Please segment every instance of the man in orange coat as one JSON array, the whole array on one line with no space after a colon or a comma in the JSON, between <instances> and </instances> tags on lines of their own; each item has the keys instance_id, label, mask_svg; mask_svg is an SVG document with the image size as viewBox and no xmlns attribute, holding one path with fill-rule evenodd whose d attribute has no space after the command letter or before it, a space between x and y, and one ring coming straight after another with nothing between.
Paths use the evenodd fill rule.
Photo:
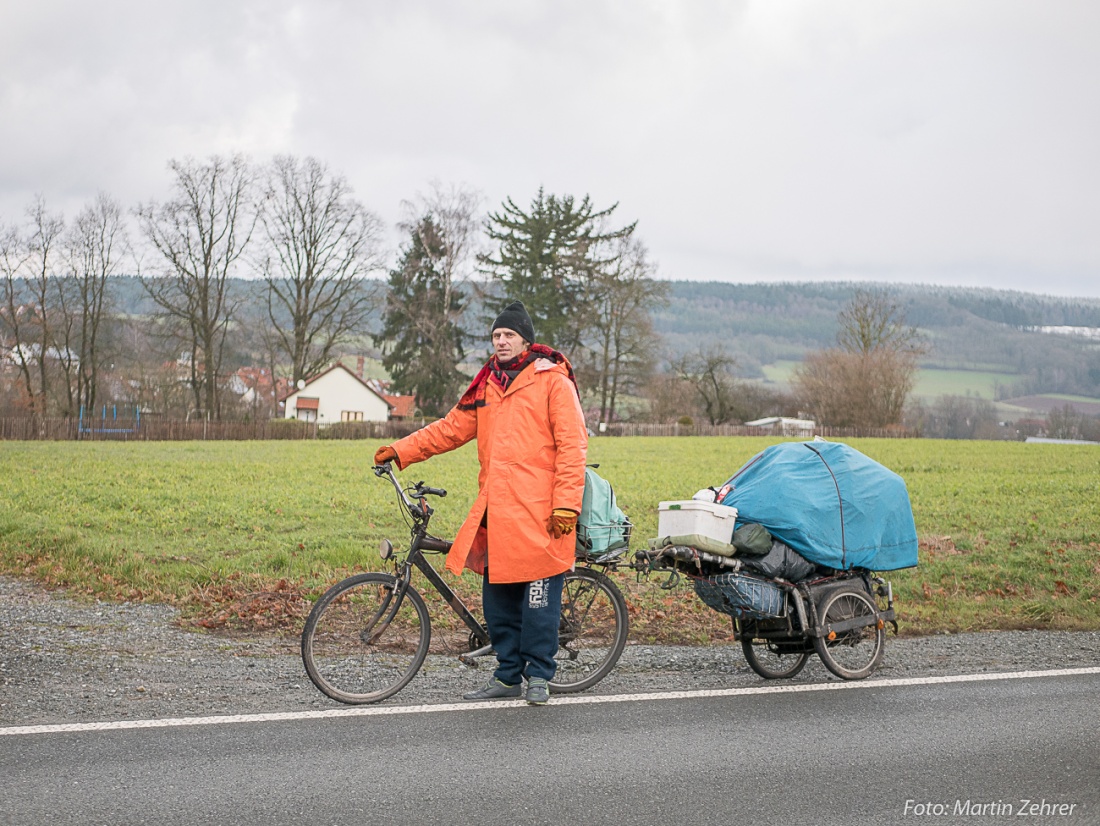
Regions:
<instances>
[{"instance_id":1,"label":"man in orange coat","mask_svg":"<svg viewBox=\"0 0 1100 826\"><path fill-rule=\"evenodd\" d=\"M508 304L490 329L494 353L447 416L375 453L376 464L394 460L400 469L476 440L480 465L478 498L456 537L447 561L447 569L458 575L465 566L483 575L483 610L499 665L486 686L463 697L474 700L520 697L524 677L527 681L526 702L539 706L549 698L548 682L555 674L564 574L574 566L575 544L574 529L583 498L587 432L572 367L564 355L534 341L533 324L522 302Z\"/></svg>"}]
</instances>

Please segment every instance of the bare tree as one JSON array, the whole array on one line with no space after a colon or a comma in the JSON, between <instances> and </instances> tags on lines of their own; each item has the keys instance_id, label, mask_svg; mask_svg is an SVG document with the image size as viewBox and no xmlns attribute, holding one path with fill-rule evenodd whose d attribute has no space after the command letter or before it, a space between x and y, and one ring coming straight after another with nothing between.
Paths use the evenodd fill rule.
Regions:
<instances>
[{"instance_id":1,"label":"bare tree","mask_svg":"<svg viewBox=\"0 0 1100 826\"><path fill-rule=\"evenodd\" d=\"M1047 415L1047 433L1050 438L1071 440L1082 438L1081 433L1084 417L1069 403L1053 409Z\"/></svg>"},{"instance_id":2,"label":"bare tree","mask_svg":"<svg viewBox=\"0 0 1100 826\"><path fill-rule=\"evenodd\" d=\"M279 387L280 367L283 350L283 342L279 332L272 324L260 323L253 326L254 331L252 337L253 363L259 363L270 377L271 388L270 395L263 398L262 402L267 404L267 408L259 407L256 414L258 417L262 413L271 418L279 417Z\"/></svg>"},{"instance_id":3,"label":"bare tree","mask_svg":"<svg viewBox=\"0 0 1100 826\"><path fill-rule=\"evenodd\" d=\"M838 315L839 329L837 340L839 349L848 353L864 355L877 351L886 350L899 354L910 353L921 355L928 349L924 338L918 329L907 324L904 314L895 301L882 291L857 289L848 305Z\"/></svg>"},{"instance_id":4,"label":"bare tree","mask_svg":"<svg viewBox=\"0 0 1100 826\"><path fill-rule=\"evenodd\" d=\"M727 423L732 420L741 382L733 375L737 360L715 348L706 349L702 348L697 353L684 356L672 363L672 368L682 381L694 388L700 405L710 424L715 425Z\"/></svg>"},{"instance_id":5,"label":"bare tree","mask_svg":"<svg viewBox=\"0 0 1100 826\"><path fill-rule=\"evenodd\" d=\"M840 324L837 347L809 355L795 371L794 382L803 405L823 424L840 427L883 427L902 423L907 398L914 385L919 356L928 348L919 330L906 324L903 313L889 297L878 291L857 290L850 303L838 316Z\"/></svg>"},{"instance_id":6,"label":"bare tree","mask_svg":"<svg viewBox=\"0 0 1100 826\"><path fill-rule=\"evenodd\" d=\"M836 427L884 427L902 422L906 401L915 381L915 361L911 356L886 349L878 349L864 355L832 349L808 355L795 371L795 381L802 404L820 423Z\"/></svg>"},{"instance_id":7,"label":"bare tree","mask_svg":"<svg viewBox=\"0 0 1100 826\"><path fill-rule=\"evenodd\" d=\"M589 384L595 387L599 400L599 421L613 421L620 392L639 389L651 378L656 361L659 339L653 328L651 313L654 307L664 303L668 293L668 284L654 280L656 266L648 260L646 247L628 235L614 240L615 253L604 258L606 264L595 269L587 287L590 324L589 343L583 365Z\"/></svg>"},{"instance_id":8,"label":"bare tree","mask_svg":"<svg viewBox=\"0 0 1100 826\"><path fill-rule=\"evenodd\" d=\"M77 281L66 261L64 270L54 273L50 278L53 297L51 332L52 345L49 350L51 366L55 366L53 387L54 407L67 418L77 413L77 396L79 361L77 352L80 314Z\"/></svg>"},{"instance_id":9,"label":"bare tree","mask_svg":"<svg viewBox=\"0 0 1100 826\"><path fill-rule=\"evenodd\" d=\"M80 321L76 399L77 405L90 409L94 407L97 399L100 368L103 356L100 346L100 331L107 312L108 279L117 274L127 243L122 210L118 202L102 191L77 217L68 237L68 245L77 296Z\"/></svg>"},{"instance_id":10,"label":"bare tree","mask_svg":"<svg viewBox=\"0 0 1100 826\"><path fill-rule=\"evenodd\" d=\"M168 165L175 177L173 199L161 205L154 203L138 206L136 213L143 236L164 261L165 269L153 277L143 275L142 282L164 319L178 323L187 334L190 353L190 380L195 408L207 416L221 419L221 374L228 330L236 308L236 299L231 293L230 279L250 241L258 217L251 198L254 190L254 171L241 155L228 158L213 156L205 162L172 160Z\"/></svg>"},{"instance_id":11,"label":"bare tree","mask_svg":"<svg viewBox=\"0 0 1100 826\"><path fill-rule=\"evenodd\" d=\"M291 365L292 382L308 377L329 362L337 345L360 331L377 298L365 276L382 268L382 221L355 199L346 178L330 174L326 166L311 157L302 161L290 156L275 157L269 175L267 204L261 218L266 242L262 267L267 287L268 316Z\"/></svg>"},{"instance_id":12,"label":"bare tree","mask_svg":"<svg viewBox=\"0 0 1100 826\"><path fill-rule=\"evenodd\" d=\"M655 374L644 390L644 394L649 403L648 421L656 423L666 423L685 418L693 420L700 415L698 396L693 385L682 378L673 365L673 369Z\"/></svg>"},{"instance_id":13,"label":"bare tree","mask_svg":"<svg viewBox=\"0 0 1100 826\"><path fill-rule=\"evenodd\" d=\"M63 297L56 274L58 248L64 229L64 219L60 214L50 213L43 198L39 195L27 210L28 220L27 231L23 237L24 249L22 257L24 269L23 283L26 291L23 318L17 332L17 361L24 380L32 414L45 415L49 412L53 367L62 354L56 345L53 325L58 319L58 299ZM32 380L32 373L37 373L36 381Z\"/></svg>"},{"instance_id":14,"label":"bare tree","mask_svg":"<svg viewBox=\"0 0 1100 826\"><path fill-rule=\"evenodd\" d=\"M33 414L36 410L34 386L32 378L28 328L32 313L30 308L25 302L25 288L21 274L30 255L24 237L17 226L0 227L0 273L3 277L3 306L0 310L0 321L5 334L5 343L10 345L11 357L17 368L23 388L22 395Z\"/></svg>"},{"instance_id":15,"label":"bare tree","mask_svg":"<svg viewBox=\"0 0 1100 826\"><path fill-rule=\"evenodd\" d=\"M909 403L905 415L905 425L923 438L961 439L996 439L1005 437L1005 430L998 425L995 406L991 401L976 396L942 395L931 405L915 400Z\"/></svg>"},{"instance_id":16,"label":"bare tree","mask_svg":"<svg viewBox=\"0 0 1100 826\"><path fill-rule=\"evenodd\" d=\"M1100 417L1096 416L1082 416L1080 423L1080 438L1087 441L1100 442Z\"/></svg>"},{"instance_id":17,"label":"bare tree","mask_svg":"<svg viewBox=\"0 0 1100 826\"><path fill-rule=\"evenodd\" d=\"M150 325L145 318L116 317L115 322L110 329L116 350L110 367L126 377L126 382L118 388L116 399L170 418L185 418L194 408L193 389L176 362L162 360L158 351L163 342L158 340L161 332L156 324Z\"/></svg>"}]
</instances>

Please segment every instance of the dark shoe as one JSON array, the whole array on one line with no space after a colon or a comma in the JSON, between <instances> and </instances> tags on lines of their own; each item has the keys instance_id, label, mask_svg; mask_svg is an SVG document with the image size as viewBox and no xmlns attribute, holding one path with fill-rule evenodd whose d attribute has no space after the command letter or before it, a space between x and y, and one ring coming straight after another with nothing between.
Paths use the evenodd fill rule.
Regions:
<instances>
[{"instance_id":1,"label":"dark shoe","mask_svg":"<svg viewBox=\"0 0 1100 826\"><path fill-rule=\"evenodd\" d=\"M541 678L531 678L528 682L525 700L529 705L544 705L548 703L549 699L549 691L548 680Z\"/></svg>"},{"instance_id":2,"label":"dark shoe","mask_svg":"<svg viewBox=\"0 0 1100 826\"><path fill-rule=\"evenodd\" d=\"M513 698L518 698L521 694L521 685L517 683L516 685L510 686L493 677L489 681L484 687L478 690L464 694L462 699L471 700L483 700Z\"/></svg>"}]
</instances>

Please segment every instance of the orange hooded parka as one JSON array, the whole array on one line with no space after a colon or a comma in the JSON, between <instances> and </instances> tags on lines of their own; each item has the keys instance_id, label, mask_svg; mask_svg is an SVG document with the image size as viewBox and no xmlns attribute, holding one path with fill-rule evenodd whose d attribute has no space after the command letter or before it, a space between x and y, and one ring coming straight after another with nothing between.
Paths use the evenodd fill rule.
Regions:
<instances>
[{"instance_id":1,"label":"orange hooded parka","mask_svg":"<svg viewBox=\"0 0 1100 826\"><path fill-rule=\"evenodd\" d=\"M466 567L483 574L487 563L491 583L530 582L571 570L575 557L575 536L570 534L554 540L545 527L554 507L581 512L587 444L587 430L576 389L566 364L539 357L515 377L505 390L491 380L486 383L483 403L469 410L457 405L443 418L392 444L401 468L457 448L476 438L479 463L478 497L455 539L445 567L456 575Z\"/></svg>"}]
</instances>

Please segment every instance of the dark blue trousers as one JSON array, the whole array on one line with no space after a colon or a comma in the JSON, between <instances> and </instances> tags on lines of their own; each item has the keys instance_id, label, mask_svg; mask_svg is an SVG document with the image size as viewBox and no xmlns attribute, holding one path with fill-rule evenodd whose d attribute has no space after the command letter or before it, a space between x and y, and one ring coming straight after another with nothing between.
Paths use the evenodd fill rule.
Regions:
<instances>
[{"instance_id":1,"label":"dark blue trousers","mask_svg":"<svg viewBox=\"0 0 1100 826\"><path fill-rule=\"evenodd\" d=\"M530 583L490 583L487 572L483 580L483 607L486 623L498 662L494 677L508 685L515 685L523 679L540 678L551 680L555 675L564 573Z\"/></svg>"}]
</instances>

